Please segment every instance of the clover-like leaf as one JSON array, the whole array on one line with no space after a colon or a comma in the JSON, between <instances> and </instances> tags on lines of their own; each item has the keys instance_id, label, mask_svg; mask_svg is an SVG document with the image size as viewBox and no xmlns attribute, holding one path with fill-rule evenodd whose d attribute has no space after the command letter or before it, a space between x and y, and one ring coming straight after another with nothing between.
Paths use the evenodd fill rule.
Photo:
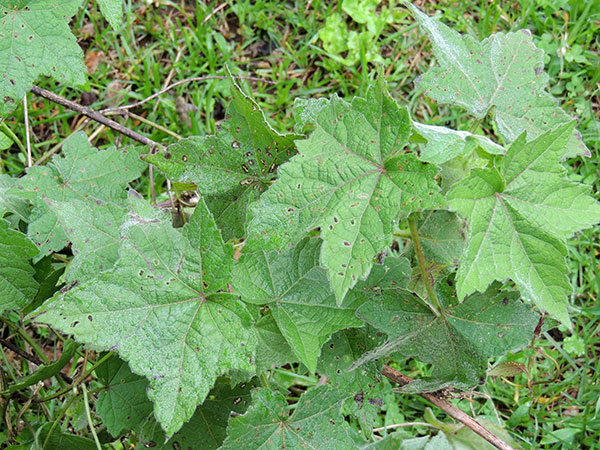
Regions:
<instances>
[{"instance_id":1,"label":"clover-like leaf","mask_svg":"<svg viewBox=\"0 0 600 450\"><path fill-rule=\"evenodd\" d=\"M258 104L244 93L234 81L230 78L232 101L227 109L228 119L220 125L220 129L216 135L183 139L170 146L164 151L144 156L145 160L159 167L170 179L195 184L199 193L204 196L209 206L215 213L218 225L222 228L225 239L242 236L245 224L247 205L256 199L274 177L278 165L287 160L295 151L294 140L301 136L292 134L280 134L272 128Z\"/></svg>"},{"instance_id":2,"label":"clover-like leaf","mask_svg":"<svg viewBox=\"0 0 600 450\"><path fill-rule=\"evenodd\" d=\"M85 85L87 69L83 63L83 53L67 23L80 7L82 0L24 0L20 1L8 0L0 0L0 116L6 115L22 100L25 93L30 89L33 82L41 75L51 76L60 82L75 86Z\"/></svg>"},{"instance_id":3,"label":"clover-like leaf","mask_svg":"<svg viewBox=\"0 0 600 450\"><path fill-rule=\"evenodd\" d=\"M351 449L357 446L350 436L350 429L340 412L340 404L345 398L345 393L325 385L309 389L300 399L291 415L286 399L281 393L264 389L255 390L252 395L252 404L245 414L229 419L228 435L221 448L225 450L252 449L293 449L300 448L326 450Z\"/></svg>"},{"instance_id":4,"label":"clover-like leaf","mask_svg":"<svg viewBox=\"0 0 600 450\"><path fill-rule=\"evenodd\" d=\"M87 203L89 208L95 207L98 203L109 202L124 204L126 196L125 188L128 182L140 176L145 164L139 160L139 149L130 147L124 150L118 150L114 147L100 151L92 147L84 133L77 133L63 143L63 157L55 157L48 166L36 166L27 170L27 175L15 182L15 188L8 190L9 194L29 199L33 202L34 208L31 214L28 235L40 249L38 259L52 252L61 250L68 243L68 235L52 207L53 201L64 202L79 200Z\"/></svg>"},{"instance_id":5,"label":"clover-like leaf","mask_svg":"<svg viewBox=\"0 0 600 450\"><path fill-rule=\"evenodd\" d=\"M321 241L316 238L306 238L296 246L282 253L259 251L243 255L235 266L233 278L234 291L246 302L259 305L268 305L275 321L293 352L308 368L312 373L316 370L317 360L323 345L333 333L343 328L361 326L362 322L355 317L356 310L363 299L355 295L341 307L336 306L335 297L330 288L326 272L319 264Z\"/></svg>"},{"instance_id":6,"label":"clover-like leaf","mask_svg":"<svg viewBox=\"0 0 600 450\"><path fill-rule=\"evenodd\" d=\"M249 225L247 248L281 248L300 239L312 228L319 227L324 241L321 253L321 264L328 269L329 278L339 305L343 300L347 291L368 274L377 254L385 250L393 241L394 225L400 216L417 210L439 208L445 204L434 178L438 169L417 160L415 155L404 153L409 133L409 114L389 96L381 81L368 89L367 98L356 98L350 103L336 97L315 110L313 120L315 129L307 140L296 142L300 153L279 168L279 178L262 196L252 210L253 217Z\"/></svg>"},{"instance_id":7,"label":"clover-like leaf","mask_svg":"<svg viewBox=\"0 0 600 450\"><path fill-rule=\"evenodd\" d=\"M567 278L566 252L565 239L577 231L591 226L600 221L600 205L588 195L589 187L566 179L564 167L559 163L567 151L565 147L573 130L574 122L559 126L528 143L523 135L513 143L507 152L499 171L491 168L473 170L469 177L454 185L447 195L451 207L468 219L470 231L466 250L461 259L457 277L457 290L460 298L475 291L483 291L493 281L511 279L522 293L554 317L569 325L567 298L572 289Z\"/></svg>"},{"instance_id":8,"label":"clover-like leaf","mask_svg":"<svg viewBox=\"0 0 600 450\"><path fill-rule=\"evenodd\" d=\"M168 436L173 435L192 415L197 405L203 402L218 376L233 368L253 372L256 337L251 328L252 318L243 304L232 295L222 291L230 280L234 248L223 244L220 234L202 199L182 232L172 228L169 217L132 195L129 216L122 228L122 240L119 259L114 268L57 296L43 307L38 320L53 326L96 348L117 351L124 360L128 361L133 372L147 377L150 381L149 396L154 403L155 415Z\"/></svg>"},{"instance_id":9,"label":"clover-like leaf","mask_svg":"<svg viewBox=\"0 0 600 450\"><path fill-rule=\"evenodd\" d=\"M405 389L415 392L438 390L449 385L462 389L469 389L484 380L487 366L487 359L526 345L531 338L539 316L519 300L519 293L502 291L495 285L482 294L475 294L459 304L455 295L451 279L439 281L444 289L437 289L443 307L440 315L434 314L416 294L403 289L386 289L372 292L369 300L359 308L357 315L371 325L388 334L388 340L374 351L367 353L355 363L354 367L382 356L399 353L433 365L432 377L409 384Z\"/></svg>"},{"instance_id":10,"label":"clover-like leaf","mask_svg":"<svg viewBox=\"0 0 600 450\"><path fill-rule=\"evenodd\" d=\"M464 108L480 120L494 107L495 119L500 134L509 144L526 130L528 139L532 139L557 126L571 121L571 117L558 106L556 100L545 90L549 77L544 71L543 57L544 51L536 47L528 30L506 33L496 33L481 41L467 35L463 36L437 20L431 18L412 5L407 4L430 38L439 66L431 69L424 75L420 83L428 95L440 103L455 104ZM579 132L573 129L565 156L570 157L582 154L591 156L583 141Z\"/></svg>"},{"instance_id":11,"label":"clover-like leaf","mask_svg":"<svg viewBox=\"0 0 600 450\"><path fill-rule=\"evenodd\" d=\"M0 312L9 309L14 309L22 307L34 298L38 289L38 283L33 276L35 271L31 265L31 259L37 255L38 251L34 243L20 232L9 228L9 224L0 218Z\"/></svg>"}]
</instances>

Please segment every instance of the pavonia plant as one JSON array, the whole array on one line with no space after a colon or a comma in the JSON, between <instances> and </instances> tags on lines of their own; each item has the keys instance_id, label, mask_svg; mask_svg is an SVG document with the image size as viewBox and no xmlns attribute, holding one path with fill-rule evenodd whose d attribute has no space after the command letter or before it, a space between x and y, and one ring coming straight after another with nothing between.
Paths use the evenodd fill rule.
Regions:
<instances>
[{"instance_id":1,"label":"pavonia plant","mask_svg":"<svg viewBox=\"0 0 600 450\"><path fill-rule=\"evenodd\" d=\"M426 377L404 381L403 392L442 398L439 391L470 391L485 382L490 360L529 345L543 316L569 327L568 298L573 289L569 281L566 242L574 233L600 222L600 208L587 186L570 179L568 158L590 155L574 121L548 92L542 54L527 30L495 34L483 40L460 34L408 5L433 46L436 61L416 85L437 104L458 106L473 119L458 130L418 122L390 94L382 74L365 90L365 96L295 99L295 133L275 131L256 102L229 75L232 100L215 134L168 143L94 149L83 132L73 135L49 163L28 168L21 177L0 176L0 310L18 312L75 340L64 345L63 358L4 388L10 394L59 373L80 348L97 351L91 370L100 386L94 412L113 438L133 434L141 445L169 448L397 448L401 445L455 445L457 434L442 430L435 437L412 441L397 433L375 441L372 430L390 386L385 377L397 381L407 357L423 363ZM8 116L28 91L55 98L31 83L44 74L70 85L86 85L82 53L67 25L82 0L0 1L0 114ZM162 171L171 182L168 200L161 208L129 187L150 165ZM282 366L312 381L291 396L275 377ZM114 27L119 25L119 1L98 1ZM502 431L491 433L501 448L510 448L511 437ZM67 432L42 429L42 439L69 439ZM192 191L195 201L181 206L182 193ZM65 388L85 388L83 376Z\"/></svg>"}]
</instances>

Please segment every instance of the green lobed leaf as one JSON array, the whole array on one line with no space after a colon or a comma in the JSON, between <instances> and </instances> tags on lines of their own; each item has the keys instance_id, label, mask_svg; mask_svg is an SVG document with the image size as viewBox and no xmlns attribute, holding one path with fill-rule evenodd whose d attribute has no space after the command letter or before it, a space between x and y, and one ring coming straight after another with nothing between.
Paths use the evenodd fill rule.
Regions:
<instances>
[{"instance_id":1,"label":"green lobed leaf","mask_svg":"<svg viewBox=\"0 0 600 450\"><path fill-rule=\"evenodd\" d=\"M258 339L258 343L256 357L257 373L261 373L267 370L300 361L294 353L279 328L272 314L267 314L255 323L255 328Z\"/></svg>"},{"instance_id":2,"label":"green lobed leaf","mask_svg":"<svg viewBox=\"0 0 600 450\"><path fill-rule=\"evenodd\" d=\"M255 449L293 449L300 448L326 450L351 449L357 447L350 436L350 428L340 413L340 404L344 399L345 394L331 387L325 385L307 390L301 397L290 417L287 400L281 393L264 389L258 389L252 393L252 404L245 414L230 419L227 437L222 446L222 450Z\"/></svg>"},{"instance_id":3,"label":"green lobed leaf","mask_svg":"<svg viewBox=\"0 0 600 450\"><path fill-rule=\"evenodd\" d=\"M429 70L422 78L420 84L429 96L441 103L459 105L480 120L494 107L498 131L504 140L510 143L526 130L528 139L532 139L557 126L571 121L571 117L558 106L556 100L545 90L549 77L544 71L543 50L536 47L528 30L506 33L496 33L480 42L468 35L462 35L436 20L430 18L414 6L407 4L429 37L439 66ZM591 154L583 142L579 132L572 130L569 141L566 157Z\"/></svg>"},{"instance_id":4,"label":"green lobed leaf","mask_svg":"<svg viewBox=\"0 0 600 450\"><path fill-rule=\"evenodd\" d=\"M220 234L204 202L200 201L183 232L173 229L167 216L132 194L128 221L122 227L122 242L117 263L114 268L57 296L43 306L37 320L74 335L76 339L100 349L114 350L129 363L133 372L147 377L150 381L149 397L154 402L155 416L168 436L172 436L192 415L197 405L203 402L218 376L232 369L254 372L254 356L257 340L251 327L252 318L243 304L232 295L222 291L230 280L234 248L223 244Z\"/></svg>"},{"instance_id":5,"label":"green lobed leaf","mask_svg":"<svg viewBox=\"0 0 600 450\"><path fill-rule=\"evenodd\" d=\"M122 0L97 0L98 5L103 15L107 20L111 26L115 31L118 30L121 24L123 11L122 10Z\"/></svg>"},{"instance_id":6,"label":"green lobed leaf","mask_svg":"<svg viewBox=\"0 0 600 450\"><path fill-rule=\"evenodd\" d=\"M577 231L591 226L600 221L600 205L588 195L589 187L569 180L560 161L564 156L574 124L570 122L544 134L528 143L523 135L513 143L507 152L499 171L495 169L474 169L469 177L454 185L447 195L451 207L468 219L470 231L466 250L461 259L457 277L457 290L460 298L475 291L483 291L494 280L513 280L523 295L566 325L570 323L567 311L567 297L572 291L567 275L565 239Z\"/></svg>"},{"instance_id":7,"label":"green lobed leaf","mask_svg":"<svg viewBox=\"0 0 600 450\"><path fill-rule=\"evenodd\" d=\"M83 53L69 27L69 21L79 8L83 0L26 0L22 1L0 0L0 116L6 115L20 103L34 81L41 75L51 76L58 81L73 86L81 86L86 84L86 69L83 63Z\"/></svg>"},{"instance_id":8,"label":"green lobed leaf","mask_svg":"<svg viewBox=\"0 0 600 450\"><path fill-rule=\"evenodd\" d=\"M404 389L411 392L434 391L449 386L461 389L469 389L485 380L488 358L502 355L506 352L526 345L532 337L539 316L519 300L519 293L502 291L495 285L482 294L476 294L458 304L450 279L438 282L438 292L442 306L441 314L437 316L415 294L403 289L386 289L372 292L370 300L359 308L357 315L371 325L388 334L388 340L375 350L366 354L355 363L354 367L383 356L398 353L433 365L432 377L410 383Z\"/></svg>"},{"instance_id":9,"label":"green lobed leaf","mask_svg":"<svg viewBox=\"0 0 600 450\"><path fill-rule=\"evenodd\" d=\"M14 186L18 179L5 174L0 174L0 219L7 213L13 213L20 219L26 221L28 220L30 209L28 201L24 199L8 193Z\"/></svg>"},{"instance_id":10,"label":"green lobed leaf","mask_svg":"<svg viewBox=\"0 0 600 450\"><path fill-rule=\"evenodd\" d=\"M243 236L247 205L256 199L274 177L278 165L287 160L295 151L294 140L301 136L293 134L281 134L273 129L257 103L245 94L230 77L232 100L228 108L228 119L221 124L221 128L216 135L183 139L170 146L164 151L143 156L145 160L159 167L170 179L182 182L194 183L199 193L204 196L210 208L216 212L216 216L226 239Z\"/></svg>"},{"instance_id":11,"label":"green lobed leaf","mask_svg":"<svg viewBox=\"0 0 600 450\"><path fill-rule=\"evenodd\" d=\"M104 201L124 205L126 196L125 186L132 180L139 177L145 166L139 159L139 148L133 147L118 151L115 147L100 151L92 147L85 134L81 132L70 137L63 145L63 156L55 157L49 165L33 167L27 170L27 175L17 181L14 188L9 190L8 194L28 199L35 205L31 214L28 235L38 246L40 251L38 259L52 252L61 250L68 242L68 235L52 206L54 202L69 202L76 200L86 203L88 208L93 209Z\"/></svg>"},{"instance_id":12,"label":"green lobed leaf","mask_svg":"<svg viewBox=\"0 0 600 450\"><path fill-rule=\"evenodd\" d=\"M274 319L283 336L298 359L306 365L310 372L315 371L321 348L334 332L347 327L361 326L362 322L355 317L356 310L363 299L356 295L341 307L336 306L335 297L330 288L326 272L319 264L319 255L321 248L321 241L317 238L306 238L295 246L282 253L276 252L257 251L243 255L235 266L233 276L234 291L246 302L259 305L268 305Z\"/></svg>"},{"instance_id":13,"label":"green lobed leaf","mask_svg":"<svg viewBox=\"0 0 600 450\"><path fill-rule=\"evenodd\" d=\"M248 232L248 249L261 248L281 248L302 238L307 231L319 226L324 241L321 253L321 263L326 269L338 303L342 303L347 291L368 274L378 253L383 251L392 243L394 227L400 216L418 210L438 208L445 204L434 178L437 168L418 161L415 155L403 153L409 134L409 113L390 98L381 81L368 89L367 98L355 98L350 104L334 96L327 104L313 110L315 129L307 140L296 142L300 153L279 168L279 178L262 196L254 206Z\"/></svg>"},{"instance_id":14,"label":"green lobed leaf","mask_svg":"<svg viewBox=\"0 0 600 450\"><path fill-rule=\"evenodd\" d=\"M505 154L505 148L495 143L487 137L473 134L467 131L459 131L440 126L427 125L412 121L412 126L417 133L427 141L422 150L420 156L421 160L439 165L449 161L457 157L469 155L476 147L480 147L490 154Z\"/></svg>"},{"instance_id":15,"label":"green lobed leaf","mask_svg":"<svg viewBox=\"0 0 600 450\"><path fill-rule=\"evenodd\" d=\"M0 312L10 309L17 309L24 306L35 297L39 287L38 283L33 277L35 271L31 265L31 261L38 253L36 246L21 232L11 229L6 221L0 219Z\"/></svg>"},{"instance_id":16,"label":"green lobed leaf","mask_svg":"<svg viewBox=\"0 0 600 450\"><path fill-rule=\"evenodd\" d=\"M351 414L357 418L363 433L368 439L371 435L374 423L383 405L385 385L380 374L381 363L371 361L366 363L356 370L348 371L354 362L359 359L361 355L375 348L383 340L382 336L369 327L342 330L335 334L323 347L318 366L318 372L326 376L329 383L334 387L346 393L348 397L343 404L345 413Z\"/></svg>"}]
</instances>

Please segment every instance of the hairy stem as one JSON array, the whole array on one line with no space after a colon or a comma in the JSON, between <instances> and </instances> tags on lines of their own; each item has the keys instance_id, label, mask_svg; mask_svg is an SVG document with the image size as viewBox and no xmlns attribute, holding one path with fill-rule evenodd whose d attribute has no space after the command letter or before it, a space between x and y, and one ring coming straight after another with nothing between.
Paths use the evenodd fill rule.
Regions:
<instances>
[{"instance_id":1,"label":"hairy stem","mask_svg":"<svg viewBox=\"0 0 600 450\"><path fill-rule=\"evenodd\" d=\"M418 234L415 216L411 214L408 219L411 237L421 272L428 296L428 305L437 316L441 315L441 306L438 299L429 276Z\"/></svg>"}]
</instances>

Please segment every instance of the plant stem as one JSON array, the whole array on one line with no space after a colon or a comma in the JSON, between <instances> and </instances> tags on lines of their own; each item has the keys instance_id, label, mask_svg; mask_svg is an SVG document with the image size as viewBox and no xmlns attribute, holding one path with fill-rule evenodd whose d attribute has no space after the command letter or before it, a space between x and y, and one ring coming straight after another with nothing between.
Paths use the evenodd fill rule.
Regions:
<instances>
[{"instance_id":1,"label":"plant stem","mask_svg":"<svg viewBox=\"0 0 600 450\"><path fill-rule=\"evenodd\" d=\"M460 422L499 449L504 450L515 450L514 448L499 438L474 419L455 406L446 401L441 394L435 393L420 393L419 395L441 409L449 415ZM381 374L404 387L413 380L400 372L384 364Z\"/></svg>"},{"instance_id":2,"label":"plant stem","mask_svg":"<svg viewBox=\"0 0 600 450\"><path fill-rule=\"evenodd\" d=\"M419 265L428 296L428 305L437 316L440 316L442 309L432 284L427 269L422 249L419 239L415 216L411 214L408 218L409 227L411 236L417 257Z\"/></svg>"},{"instance_id":3,"label":"plant stem","mask_svg":"<svg viewBox=\"0 0 600 450\"><path fill-rule=\"evenodd\" d=\"M82 390L86 415L89 426L98 450L102 450L102 447L97 436L91 416L88 398L87 390L84 382L81 386Z\"/></svg>"},{"instance_id":4,"label":"plant stem","mask_svg":"<svg viewBox=\"0 0 600 450\"><path fill-rule=\"evenodd\" d=\"M4 122L0 123L0 128L19 148L23 153L26 153L26 149L22 142L19 139L14 133L6 124L7 123Z\"/></svg>"},{"instance_id":5,"label":"plant stem","mask_svg":"<svg viewBox=\"0 0 600 450\"><path fill-rule=\"evenodd\" d=\"M261 373L259 378L260 378L261 383L263 386L264 387L270 390L271 390L271 387L267 378L264 372L262 373Z\"/></svg>"},{"instance_id":6,"label":"plant stem","mask_svg":"<svg viewBox=\"0 0 600 450\"><path fill-rule=\"evenodd\" d=\"M472 124L469 130L472 134L476 134L475 133L480 125L482 121L482 119L478 119Z\"/></svg>"}]
</instances>

